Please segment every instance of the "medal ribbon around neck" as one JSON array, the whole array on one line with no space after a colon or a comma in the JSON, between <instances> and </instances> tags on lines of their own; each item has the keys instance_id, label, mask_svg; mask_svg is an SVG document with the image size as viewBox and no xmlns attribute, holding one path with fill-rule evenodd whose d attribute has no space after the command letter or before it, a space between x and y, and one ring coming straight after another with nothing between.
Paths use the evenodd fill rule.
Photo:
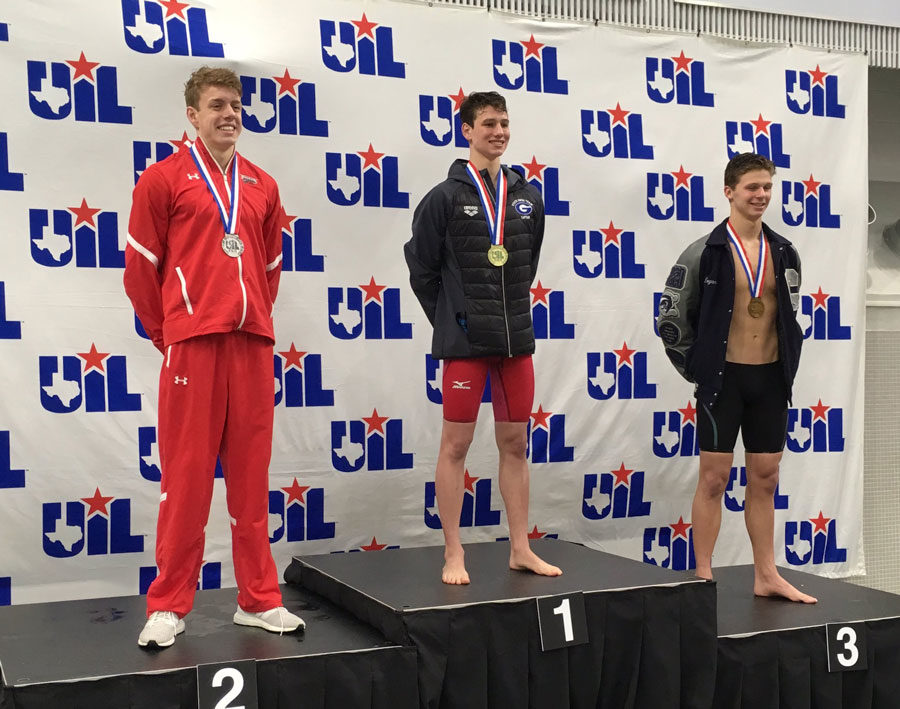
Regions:
<instances>
[{"instance_id":1,"label":"medal ribbon around neck","mask_svg":"<svg viewBox=\"0 0 900 709\"><path fill-rule=\"evenodd\" d=\"M226 235L232 235L236 233L240 200L239 189L240 182L238 178L238 153L234 151L230 192L230 210L226 209L225 204L216 187L211 177L204 161L200 155L195 142L190 146L190 152L193 159L201 173L206 184L218 208Z\"/></svg>"},{"instance_id":2,"label":"medal ribbon around neck","mask_svg":"<svg viewBox=\"0 0 900 709\"><path fill-rule=\"evenodd\" d=\"M496 246L502 246L504 241L504 229L507 195L507 182L502 167L498 173L496 189L496 206L492 203L489 191L480 173L473 163L469 161L466 167L468 173L475 186L482 204L489 230L492 244Z\"/></svg>"},{"instance_id":3,"label":"medal ribbon around neck","mask_svg":"<svg viewBox=\"0 0 900 709\"><path fill-rule=\"evenodd\" d=\"M753 279L748 255L740 239L737 235L730 221L727 224L727 230L730 241L734 244L748 281L751 297L756 298L760 298L763 284L764 284L768 250L767 241L762 231L760 233L760 242L757 267L755 280Z\"/></svg>"}]
</instances>

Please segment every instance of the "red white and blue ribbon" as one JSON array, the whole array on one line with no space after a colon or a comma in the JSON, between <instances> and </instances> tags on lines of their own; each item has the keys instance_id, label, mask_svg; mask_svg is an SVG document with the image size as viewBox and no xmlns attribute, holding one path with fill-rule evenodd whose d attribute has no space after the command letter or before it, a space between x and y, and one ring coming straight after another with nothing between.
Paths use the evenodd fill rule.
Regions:
<instances>
[{"instance_id":1,"label":"red white and blue ribbon","mask_svg":"<svg viewBox=\"0 0 900 709\"><path fill-rule=\"evenodd\" d=\"M240 199L239 195L238 164L239 157L235 150L233 157L230 191L228 185L227 172L223 172L226 176L226 188L230 202L230 208L227 207L210 175L206 165L197 148L196 140L190 147L190 153L217 205L226 234L236 234Z\"/></svg>"},{"instance_id":2,"label":"red white and blue ribbon","mask_svg":"<svg viewBox=\"0 0 900 709\"><path fill-rule=\"evenodd\" d=\"M491 237L491 244L502 247L504 239L504 229L507 195L507 182L502 167L498 173L496 188L496 205L492 202L489 191L480 173L473 163L469 161L466 167L468 173L475 186L482 204Z\"/></svg>"},{"instance_id":3,"label":"red white and blue ribbon","mask_svg":"<svg viewBox=\"0 0 900 709\"><path fill-rule=\"evenodd\" d=\"M761 229L759 240L760 241L757 266L756 271L756 279L753 278L748 255L741 241L729 220L726 226L729 238L734 245L748 280L751 293L751 297L760 298L763 284L765 280L765 271L766 269L768 248L766 239Z\"/></svg>"}]
</instances>

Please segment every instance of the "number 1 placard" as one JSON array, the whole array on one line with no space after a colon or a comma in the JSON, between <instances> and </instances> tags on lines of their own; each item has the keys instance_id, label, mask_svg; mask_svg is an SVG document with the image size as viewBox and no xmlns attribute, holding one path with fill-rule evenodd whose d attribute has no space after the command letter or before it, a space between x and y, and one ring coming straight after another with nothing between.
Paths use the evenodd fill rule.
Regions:
<instances>
[{"instance_id":1,"label":"number 1 placard","mask_svg":"<svg viewBox=\"0 0 900 709\"><path fill-rule=\"evenodd\" d=\"M547 651L569 646L589 643L587 628L583 592L566 594L536 599L542 651Z\"/></svg>"}]
</instances>

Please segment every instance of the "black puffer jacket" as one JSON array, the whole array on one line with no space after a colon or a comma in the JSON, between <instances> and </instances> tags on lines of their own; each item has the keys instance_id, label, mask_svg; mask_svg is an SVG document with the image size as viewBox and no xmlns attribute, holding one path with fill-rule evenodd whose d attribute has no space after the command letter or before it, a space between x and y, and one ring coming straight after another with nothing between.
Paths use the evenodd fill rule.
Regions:
<instances>
[{"instance_id":1,"label":"black puffer jacket","mask_svg":"<svg viewBox=\"0 0 900 709\"><path fill-rule=\"evenodd\" d=\"M412 287L434 329L432 355L436 358L460 358L498 355L511 356L534 353L535 345L531 316L529 289L535 276L543 236L544 208L540 193L516 172L503 168L508 184L504 244L510 256L506 264L499 268L488 263L487 252L491 244L487 223L477 191L466 171L467 160L459 159L452 164L446 180L435 187L423 198L414 213L411 238L404 247ZM493 186L486 171L482 171L485 182L493 193Z\"/></svg>"}]
</instances>

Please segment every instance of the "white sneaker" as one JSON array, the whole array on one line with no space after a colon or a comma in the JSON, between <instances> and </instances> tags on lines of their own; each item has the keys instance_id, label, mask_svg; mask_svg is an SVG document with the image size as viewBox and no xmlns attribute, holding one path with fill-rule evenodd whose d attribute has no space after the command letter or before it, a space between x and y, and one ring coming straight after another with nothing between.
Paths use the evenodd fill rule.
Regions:
<instances>
[{"instance_id":1,"label":"white sneaker","mask_svg":"<svg viewBox=\"0 0 900 709\"><path fill-rule=\"evenodd\" d=\"M153 643L159 647L167 647L173 645L176 635L185 631L185 622L173 611L156 611L150 615L138 639L139 646L145 647Z\"/></svg>"},{"instance_id":2,"label":"white sneaker","mask_svg":"<svg viewBox=\"0 0 900 709\"><path fill-rule=\"evenodd\" d=\"M257 613L249 613L238 607L233 618L234 624L262 628L268 631L279 633L293 632L299 629L305 629L305 622L297 615L290 613L285 607L281 606L269 610Z\"/></svg>"}]
</instances>

